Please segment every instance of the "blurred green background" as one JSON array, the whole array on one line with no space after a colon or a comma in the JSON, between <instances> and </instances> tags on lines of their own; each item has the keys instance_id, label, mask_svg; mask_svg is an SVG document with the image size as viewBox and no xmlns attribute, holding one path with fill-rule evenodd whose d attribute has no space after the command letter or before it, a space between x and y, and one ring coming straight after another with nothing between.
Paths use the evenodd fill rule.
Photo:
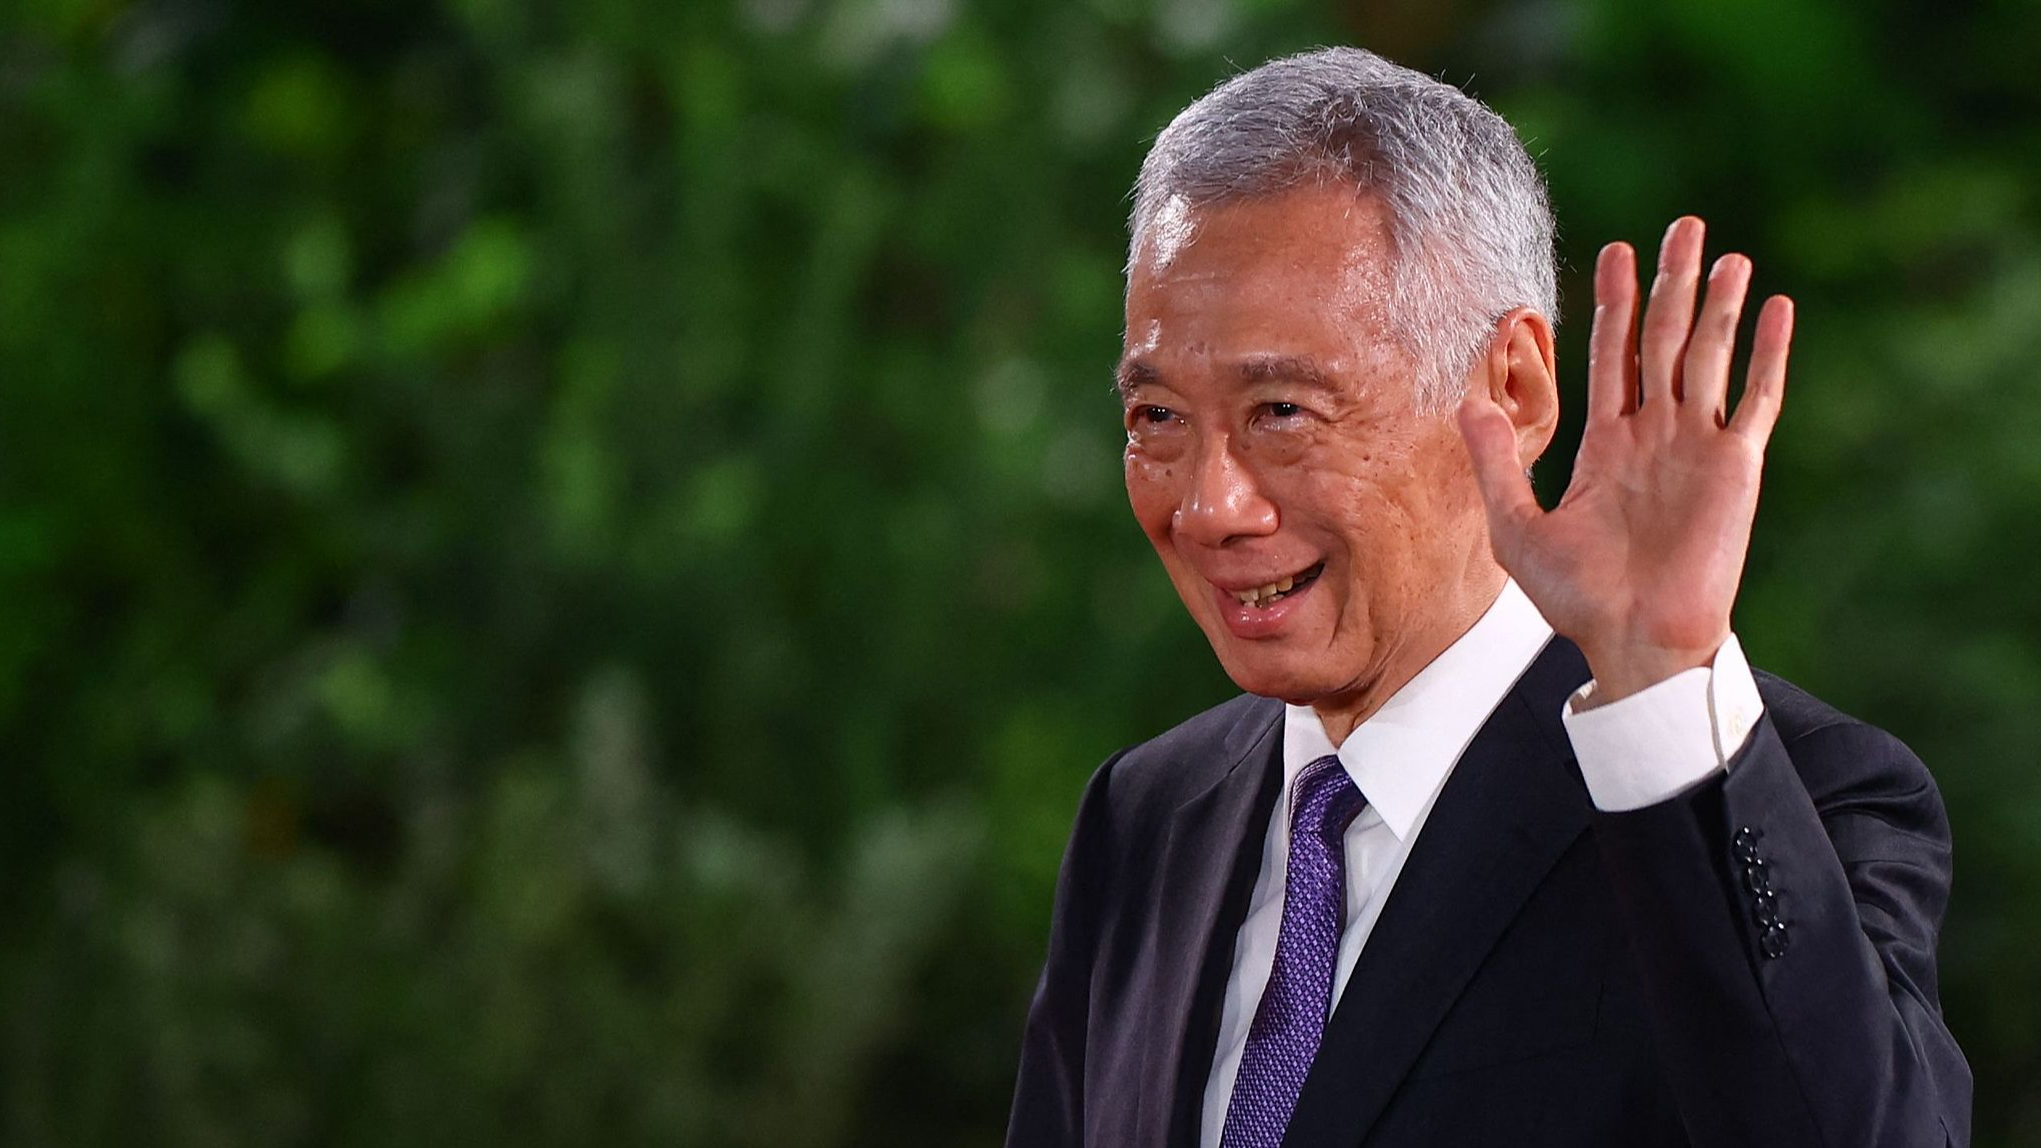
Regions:
<instances>
[{"instance_id":1,"label":"blurred green background","mask_svg":"<svg viewBox=\"0 0 2041 1148\"><path fill-rule=\"evenodd\" d=\"M1693 210L1801 304L1794 385L1775 444L1738 627L1755 660L1902 734L1937 771L1955 822L1958 882L1941 953L1948 1018L1976 1067L1979 1145L2041 1145L2041 396L2040 5L1786 0L1044 0L351 0L9 0L0 23L0 1141L10 1145L996 1145L1060 852L1081 783L1099 760L1230 693L1122 505L1112 395L1126 194L1145 144L1176 109L1238 66L1322 42L1355 42L1472 88L1515 122L1551 176L1565 255L1562 366L1577 411L1593 249ZM1572 430L1541 480L1561 489Z\"/></svg>"}]
</instances>

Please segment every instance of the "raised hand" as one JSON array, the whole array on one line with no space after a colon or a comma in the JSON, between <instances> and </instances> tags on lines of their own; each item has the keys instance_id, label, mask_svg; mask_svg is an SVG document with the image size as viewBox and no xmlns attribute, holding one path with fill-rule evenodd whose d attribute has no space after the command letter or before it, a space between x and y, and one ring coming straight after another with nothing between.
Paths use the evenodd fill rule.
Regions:
<instances>
[{"instance_id":1,"label":"raised hand","mask_svg":"<svg viewBox=\"0 0 2041 1148\"><path fill-rule=\"evenodd\" d=\"M1731 359L1752 265L1742 255L1724 255L1710 269L1705 299L1696 315L1704 236L1702 220L1684 216L1667 229L1639 336L1635 253L1627 243L1611 243L1597 260L1586 424L1569 487L1552 511L1540 509L1520 461L1512 422L1483 388L1473 388L1457 414L1486 508L1495 556L1557 630L1581 647L1596 678L1595 704L1626 696L1690 667L1708 664L1729 633L1730 614L1744 564L1758 493L1763 453L1782 404L1793 319L1792 301L1781 295L1767 300L1759 316L1745 388L1733 415L1727 411Z\"/></svg>"}]
</instances>

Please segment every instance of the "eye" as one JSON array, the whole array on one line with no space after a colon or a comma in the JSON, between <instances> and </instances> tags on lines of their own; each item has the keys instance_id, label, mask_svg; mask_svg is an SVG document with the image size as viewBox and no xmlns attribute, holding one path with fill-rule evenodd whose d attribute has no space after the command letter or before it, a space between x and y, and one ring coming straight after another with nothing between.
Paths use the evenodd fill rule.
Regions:
<instances>
[{"instance_id":1,"label":"eye","mask_svg":"<svg viewBox=\"0 0 2041 1148\"><path fill-rule=\"evenodd\" d=\"M1130 459L1137 454L1158 461L1168 461L1181 457L1189 434L1189 425L1181 415L1169 407L1151 404L1135 404L1127 407L1125 413L1128 450Z\"/></svg>"},{"instance_id":2,"label":"eye","mask_svg":"<svg viewBox=\"0 0 2041 1148\"><path fill-rule=\"evenodd\" d=\"M1288 402L1273 402L1268 404L1267 409L1272 416L1281 419L1293 417L1301 413L1301 409L1297 404Z\"/></svg>"}]
</instances>

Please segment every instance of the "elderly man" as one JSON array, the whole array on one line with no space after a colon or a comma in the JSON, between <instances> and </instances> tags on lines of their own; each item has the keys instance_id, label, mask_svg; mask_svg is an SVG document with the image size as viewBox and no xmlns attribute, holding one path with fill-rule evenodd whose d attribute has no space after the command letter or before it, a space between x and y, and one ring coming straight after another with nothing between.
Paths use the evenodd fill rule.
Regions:
<instances>
[{"instance_id":1,"label":"elderly man","mask_svg":"<svg viewBox=\"0 0 2041 1148\"><path fill-rule=\"evenodd\" d=\"M1730 626L1768 438L1781 405L1793 311L1781 296L1760 309L1743 394L1731 409L1729 367L1752 265L1728 254L1703 273L1702 222L1681 218L1666 232L1641 322L1633 250L1613 243L1597 263L1585 433L1565 497L1543 511L1525 478L1556 426L1552 221L1536 168L1506 123L1458 90L1351 48L1275 61L1223 84L1175 118L1143 163L1132 220L1122 393L1129 502L1188 609L1243 695L1105 762L1085 792L1059 883L1048 956L1027 1026L1008 1143L1016 1148L1466 1145L1943 1145L1967 1141L1971 1080L1936 1000L1935 943L1950 876L1948 823L1930 774L1895 738L1747 666Z\"/></svg>"}]
</instances>

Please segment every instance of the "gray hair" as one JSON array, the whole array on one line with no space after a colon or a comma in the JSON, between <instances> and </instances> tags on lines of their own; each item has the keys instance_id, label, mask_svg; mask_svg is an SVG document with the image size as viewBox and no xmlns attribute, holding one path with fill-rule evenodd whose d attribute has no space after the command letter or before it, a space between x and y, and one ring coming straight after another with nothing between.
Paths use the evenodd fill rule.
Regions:
<instances>
[{"instance_id":1,"label":"gray hair","mask_svg":"<svg viewBox=\"0 0 2041 1148\"><path fill-rule=\"evenodd\" d=\"M1211 204L1273 195L1309 182L1337 178L1380 197L1389 213L1395 260L1388 320L1420 365L1419 402L1432 410L1448 410L1499 316L1521 305L1538 310L1556 325L1558 316L1553 217L1539 170L1506 120L1461 90L1358 48L1332 47L1271 61L1222 83L1176 116L1157 138L1139 170L1130 225L1129 269L1141 239L1161 216L1176 217Z\"/></svg>"}]
</instances>

